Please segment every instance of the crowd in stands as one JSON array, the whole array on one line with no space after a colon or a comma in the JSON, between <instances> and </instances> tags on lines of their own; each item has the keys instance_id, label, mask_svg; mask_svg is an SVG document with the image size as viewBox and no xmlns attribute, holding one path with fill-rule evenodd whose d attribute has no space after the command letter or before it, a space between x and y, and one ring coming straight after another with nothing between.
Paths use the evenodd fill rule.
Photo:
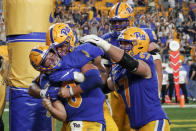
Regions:
<instances>
[{"instance_id":1,"label":"crowd in stands","mask_svg":"<svg viewBox=\"0 0 196 131\"><path fill-rule=\"evenodd\" d=\"M194 1L162 0L149 1L135 0L127 0L128 3L133 7L135 16L134 21L135 26L143 28L150 28L154 30L156 34L158 39L158 43L161 48L162 59L164 63L169 61L168 53L169 49L168 45L170 41L176 39L180 44L180 50L183 61L187 62L188 58L195 55L196 33L196 27L195 14L196 10ZM109 26L108 15L109 14L102 10L98 10L99 7L95 6L97 1L84 1L76 5L79 6L85 3L86 8L77 8L77 10L74 10L74 5L78 2L71 2L68 9L65 3L58 4L54 14L55 22L64 22L69 24L73 29L78 38L85 35L90 34L95 34L101 36L106 33L110 31Z\"/></svg>"}]
</instances>

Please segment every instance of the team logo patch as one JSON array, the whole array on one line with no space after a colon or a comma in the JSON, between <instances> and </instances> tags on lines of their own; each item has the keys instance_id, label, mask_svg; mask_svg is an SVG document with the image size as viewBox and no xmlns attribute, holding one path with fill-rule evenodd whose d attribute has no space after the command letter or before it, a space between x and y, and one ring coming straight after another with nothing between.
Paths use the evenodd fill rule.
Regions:
<instances>
[{"instance_id":1,"label":"team logo patch","mask_svg":"<svg viewBox=\"0 0 196 131\"><path fill-rule=\"evenodd\" d=\"M83 125L83 122L81 121L73 121L70 123L71 129L82 129Z\"/></svg>"}]
</instances>

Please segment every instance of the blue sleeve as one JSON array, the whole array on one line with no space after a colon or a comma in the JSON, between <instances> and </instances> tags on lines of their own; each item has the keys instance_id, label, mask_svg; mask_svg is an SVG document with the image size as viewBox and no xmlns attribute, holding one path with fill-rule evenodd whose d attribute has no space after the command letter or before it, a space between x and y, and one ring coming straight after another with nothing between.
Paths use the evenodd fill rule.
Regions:
<instances>
[{"instance_id":1,"label":"blue sleeve","mask_svg":"<svg viewBox=\"0 0 196 131\"><path fill-rule=\"evenodd\" d=\"M89 56L87 56L89 55L84 53L86 52L78 51L74 51L70 53L69 53L63 57L63 60L61 69L77 68L80 68L92 60L93 60L93 58Z\"/></svg>"},{"instance_id":2,"label":"blue sleeve","mask_svg":"<svg viewBox=\"0 0 196 131\"><path fill-rule=\"evenodd\" d=\"M100 48L90 43L86 43L84 44L83 44L79 46L74 50L77 51L81 51L83 53L87 56L91 57L93 59L99 56L104 54L104 51Z\"/></svg>"},{"instance_id":3,"label":"blue sleeve","mask_svg":"<svg viewBox=\"0 0 196 131\"><path fill-rule=\"evenodd\" d=\"M137 54L136 56L133 56L137 59L138 59L142 60L148 64L151 69L152 72L155 68L155 66L153 58L151 54L147 53L141 53Z\"/></svg>"},{"instance_id":4,"label":"blue sleeve","mask_svg":"<svg viewBox=\"0 0 196 131\"><path fill-rule=\"evenodd\" d=\"M59 82L70 81L74 80L74 74L73 74L75 71L80 72L80 69L75 69L71 68L73 69L62 70L53 72L54 73L50 74L49 79L50 81L55 82Z\"/></svg>"},{"instance_id":5,"label":"blue sleeve","mask_svg":"<svg viewBox=\"0 0 196 131\"><path fill-rule=\"evenodd\" d=\"M107 33L101 36L102 39L106 40L110 38L111 37L111 33L109 33L111 32Z\"/></svg>"},{"instance_id":6,"label":"blue sleeve","mask_svg":"<svg viewBox=\"0 0 196 131\"><path fill-rule=\"evenodd\" d=\"M134 58L139 59L144 61L148 64L150 64L148 65L154 64L153 58L151 54L149 53L140 53L136 55L135 54Z\"/></svg>"},{"instance_id":7,"label":"blue sleeve","mask_svg":"<svg viewBox=\"0 0 196 131\"><path fill-rule=\"evenodd\" d=\"M89 70L84 74L86 78L84 82L80 84L80 86L83 92L85 92L93 89L99 87L101 87L103 83L100 73L97 69L91 69L93 70Z\"/></svg>"}]
</instances>

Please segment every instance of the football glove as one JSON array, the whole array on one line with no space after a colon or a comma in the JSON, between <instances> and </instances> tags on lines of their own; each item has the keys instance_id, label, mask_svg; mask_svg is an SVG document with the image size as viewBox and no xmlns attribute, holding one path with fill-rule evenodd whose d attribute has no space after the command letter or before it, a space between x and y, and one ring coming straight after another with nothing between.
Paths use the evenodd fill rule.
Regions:
<instances>
[{"instance_id":1,"label":"football glove","mask_svg":"<svg viewBox=\"0 0 196 131\"><path fill-rule=\"evenodd\" d=\"M108 51L110 49L111 45L110 43L109 43L105 40L104 40L101 38L95 35L87 35L85 36L80 38L80 41L83 43L89 42L94 44L100 47L105 51Z\"/></svg>"}]
</instances>

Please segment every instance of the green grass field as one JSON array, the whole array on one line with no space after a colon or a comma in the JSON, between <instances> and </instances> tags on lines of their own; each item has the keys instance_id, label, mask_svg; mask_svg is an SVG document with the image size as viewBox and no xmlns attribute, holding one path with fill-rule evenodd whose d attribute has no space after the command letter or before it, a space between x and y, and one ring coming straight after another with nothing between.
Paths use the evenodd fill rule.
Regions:
<instances>
[{"instance_id":1,"label":"green grass field","mask_svg":"<svg viewBox=\"0 0 196 131\"><path fill-rule=\"evenodd\" d=\"M190 107L186 108L164 108L171 122L171 131L196 131L196 107ZM8 111L5 111L3 115L3 118L5 126L5 131L9 131L9 116ZM60 131L62 125L61 122L57 121L56 130L56 131ZM8 108L7 105L6 108ZM195 104L194 106L196 106Z\"/></svg>"},{"instance_id":2,"label":"green grass field","mask_svg":"<svg viewBox=\"0 0 196 131\"><path fill-rule=\"evenodd\" d=\"M166 108L165 110L170 120L171 124L171 131L191 131L196 130L196 108Z\"/></svg>"}]
</instances>

